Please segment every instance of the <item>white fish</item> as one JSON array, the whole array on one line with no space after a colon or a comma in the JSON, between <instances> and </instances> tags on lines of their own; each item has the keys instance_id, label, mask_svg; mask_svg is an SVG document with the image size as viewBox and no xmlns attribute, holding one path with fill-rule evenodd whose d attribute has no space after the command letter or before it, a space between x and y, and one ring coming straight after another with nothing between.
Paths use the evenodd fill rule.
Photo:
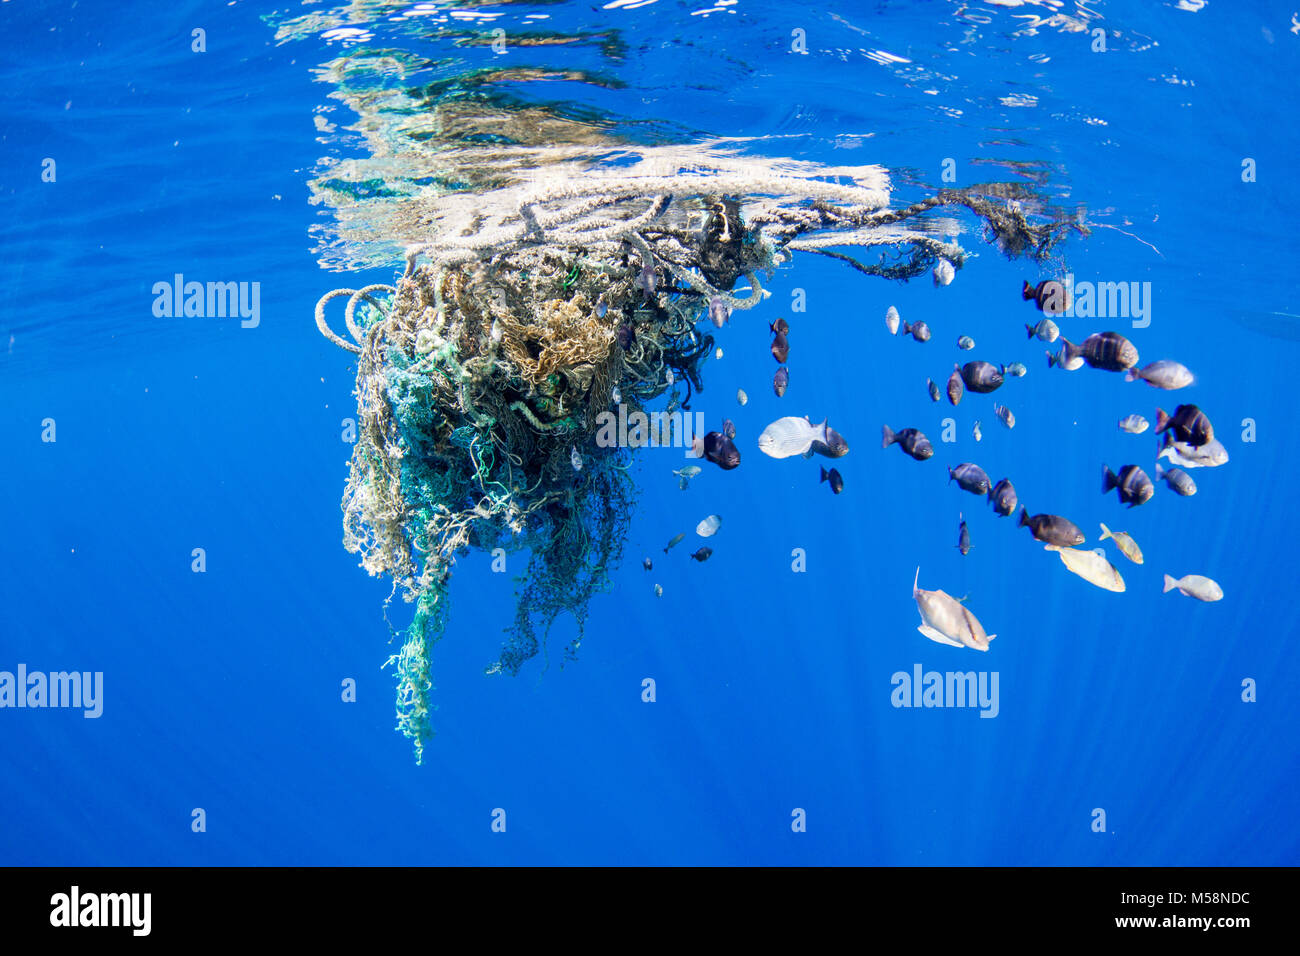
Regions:
<instances>
[{"instance_id":1,"label":"white fish","mask_svg":"<svg viewBox=\"0 0 1300 956\"><path fill-rule=\"evenodd\" d=\"M1218 439L1213 439L1209 442L1198 447L1179 441L1170 440L1158 453L1157 458L1166 458L1173 464L1184 468L1205 467L1215 467L1226 463L1229 459L1226 449Z\"/></svg>"},{"instance_id":2,"label":"white fish","mask_svg":"<svg viewBox=\"0 0 1300 956\"><path fill-rule=\"evenodd\" d=\"M974 439L978 442L982 440L981 421L975 420L972 432Z\"/></svg>"},{"instance_id":3,"label":"white fish","mask_svg":"<svg viewBox=\"0 0 1300 956\"><path fill-rule=\"evenodd\" d=\"M967 647L987 652L991 640L995 638L995 634L986 635L983 627L975 616L959 601L941 590L927 591L918 587L919 565L914 582L913 595L923 622L916 629L932 641L957 647Z\"/></svg>"},{"instance_id":4,"label":"white fish","mask_svg":"<svg viewBox=\"0 0 1300 956\"><path fill-rule=\"evenodd\" d=\"M581 471L584 464L583 459L575 447L571 447L570 456L571 464L575 471Z\"/></svg>"},{"instance_id":5,"label":"white fish","mask_svg":"<svg viewBox=\"0 0 1300 956\"><path fill-rule=\"evenodd\" d=\"M493 343L498 343L502 340L503 332L499 320L494 320L490 330L490 338Z\"/></svg>"},{"instance_id":6,"label":"white fish","mask_svg":"<svg viewBox=\"0 0 1300 956\"><path fill-rule=\"evenodd\" d=\"M994 409L995 413L999 420L1006 428L1011 429L1015 428L1015 417L1009 408L1003 405L995 404Z\"/></svg>"},{"instance_id":7,"label":"white fish","mask_svg":"<svg viewBox=\"0 0 1300 956\"><path fill-rule=\"evenodd\" d=\"M709 515L698 524L696 528L696 533L703 537L709 537L715 534L720 527L722 520L720 516L716 515Z\"/></svg>"},{"instance_id":8,"label":"white fish","mask_svg":"<svg viewBox=\"0 0 1300 956\"><path fill-rule=\"evenodd\" d=\"M1026 325L1029 339L1036 337L1041 341L1051 344L1056 341L1059 336L1059 327L1049 318L1044 317L1035 325Z\"/></svg>"},{"instance_id":9,"label":"white fish","mask_svg":"<svg viewBox=\"0 0 1300 956\"><path fill-rule=\"evenodd\" d=\"M1190 574L1176 580L1170 574L1165 574L1163 592L1167 592L1176 588L1183 594L1205 602L1214 602L1222 599L1224 595L1220 585L1212 579L1200 575Z\"/></svg>"},{"instance_id":10,"label":"white fish","mask_svg":"<svg viewBox=\"0 0 1300 956\"><path fill-rule=\"evenodd\" d=\"M934 284L937 286L945 286L949 285L955 276L955 269L952 262L946 259L940 258L934 268L933 273Z\"/></svg>"},{"instance_id":11,"label":"white fish","mask_svg":"<svg viewBox=\"0 0 1300 956\"><path fill-rule=\"evenodd\" d=\"M612 401L616 404L621 404L621 393L618 387L616 385L612 390L611 395Z\"/></svg>"},{"instance_id":12,"label":"white fish","mask_svg":"<svg viewBox=\"0 0 1300 956\"><path fill-rule=\"evenodd\" d=\"M722 347L717 347L715 353L715 359L721 360L724 354Z\"/></svg>"},{"instance_id":13,"label":"white fish","mask_svg":"<svg viewBox=\"0 0 1300 956\"><path fill-rule=\"evenodd\" d=\"M820 441L828 446L831 442L826 432L826 421L814 426L806 417L786 416L766 426L758 440L759 449L768 456L779 459L801 455L811 448L813 441Z\"/></svg>"},{"instance_id":14,"label":"white fish","mask_svg":"<svg viewBox=\"0 0 1300 956\"><path fill-rule=\"evenodd\" d=\"M666 383L670 386L674 384L675 380L675 376L671 368L665 370L665 375Z\"/></svg>"},{"instance_id":15,"label":"white fish","mask_svg":"<svg viewBox=\"0 0 1300 956\"><path fill-rule=\"evenodd\" d=\"M656 597L662 597L663 593L663 587L659 584L654 584L654 593Z\"/></svg>"},{"instance_id":16,"label":"white fish","mask_svg":"<svg viewBox=\"0 0 1300 956\"><path fill-rule=\"evenodd\" d=\"M736 398L739 405L743 406L747 404L748 398L747 393L742 389L737 389Z\"/></svg>"},{"instance_id":17,"label":"white fish","mask_svg":"<svg viewBox=\"0 0 1300 956\"><path fill-rule=\"evenodd\" d=\"M1146 431L1149 426L1149 422L1142 416L1137 414L1132 414L1118 421L1118 428L1131 434L1140 434Z\"/></svg>"},{"instance_id":18,"label":"white fish","mask_svg":"<svg viewBox=\"0 0 1300 956\"><path fill-rule=\"evenodd\" d=\"M1064 370L1069 371L1073 371L1082 367L1084 363L1084 359L1082 354L1071 355L1062 347L1054 357L1049 351L1047 353L1049 369L1057 364Z\"/></svg>"},{"instance_id":19,"label":"white fish","mask_svg":"<svg viewBox=\"0 0 1300 956\"><path fill-rule=\"evenodd\" d=\"M1101 522L1102 533L1098 540L1103 541L1109 537L1113 540L1123 554L1132 562L1138 564L1144 564L1144 558L1140 548L1132 537L1124 532L1112 532L1105 524Z\"/></svg>"},{"instance_id":20,"label":"white fish","mask_svg":"<svg viewBox=\"0 0 1300 956\"><path fill-rule=\"evenodd\" d=\"M886 323L888 331L892 334L897 334L900 323L900 316L895 306L890 306L887 311L886 316Z\"/></svg>"},{"instance_id":21,"label":"white fish","mask_svg":"<svg viewBox=\"0 0 1300 956\"><path fill-rule=\"evenodd\" d=\"M1162 389L1171 390L1179 389L1192 384L1194 377L1191 371L1180 363L1170 360L1159 360L1149 364L1142 369L1130 368L1125 372L1125 381L1130 382L1140 379L1144 380L1149 384Z\"/></svg>"},{"instance_id":22,"label":"white fish","mask_svg":"<svg viewBox=\"0 0 1300 956\"><path fill-rule=\"evenodd\" d=\"M1094 585L1113 592L1124 592L1127 588L1119 573L1102 554L1096 551L1073 548L1065 548L1050 544L1045 546L1045 550L1058 551L1062 561L1070 571Z\"/></svg>"}]
</instances>

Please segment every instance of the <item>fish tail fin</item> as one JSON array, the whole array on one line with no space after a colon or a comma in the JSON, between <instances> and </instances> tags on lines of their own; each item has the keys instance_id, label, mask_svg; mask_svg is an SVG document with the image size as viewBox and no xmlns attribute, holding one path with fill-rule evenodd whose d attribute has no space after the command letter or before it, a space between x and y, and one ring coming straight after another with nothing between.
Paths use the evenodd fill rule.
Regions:
<instances>
[{"instance_id":1,"label":"fish tail fin","mask_svg":"<svg viewBox=\"0 0 1300 956\"><path fill-rule=\"evenodd\" d=\"M1109 538L1113 539L1113 535L1109 528L1103 523L1099 523L1103 533L1100 536L1098 540L1103 541Z\"/></svg>"},{"instance_id":2,"label":"fish tail fin","mask_svg":"<svg viewBox=\"0 0 1300 956\"><path fill-rule=\"evenodd\" d=\"M1045 354L1047 358L1048 364L1049 369L1055 366L1057 360L1055 356L1049 350L1045 350Z\"/></svg>"},{"instance_id":3,"label":"fish tail fin","mask_svg":"<svg viewBox=\"0 0 1300 956\"><path fill-rule=\"evenodd\" d=\"M882 425L882 448L888 448L895 440L895 435L888 425Z\"/></svg>"},{"instance_id":4,"label":"fish tail fin","mask_svg":"<svg viewBox=\"0 0 1300 956\"><path fill-rule=\"evenodd\" d=\"M1135 368L1130 368L1125 372L1124 379L1127 382L1132 382L1136 380L1140 377Z\"/></svg>"},{"instance_id":5,"label":"fish tail fin","mask_svg":"<svg viewBox=\"0 0 1300 956\"><path fill-rule=\"evenodd\" d=\"M1103 475L1102 492L1105 493L1115 487L1118 482L1118 480L1114 473L1110 470L1108 466L1103 465Z\"/></svg>"},{"instance_id":6,"label":"fish tail fin","mask_svg":"<svg viewBox=\"0 0 1300 956\"><path fill-rule=\"evenodd\" d=\"M1035 288L1026 281L1023 281L1021 293L1023 300L1028 301L1035 299Z\"/></svg>"},{"instance_id":7,"label":"fish tail fin","mask_svg":"<svg viewBox=\"0 0 1300 956\"><path fill-rule=\"evenodd\" d=\"M986 641L990 641L996 638L998 634L990 634L986 635Z\"/></svg>"},{"instance_id":8,"label":"fish tail fin","mask_svg":"<svg viewBox=\"0 0 1300 956\"><path fill-rule=\"evenodd\" d=\"M1164 479L1167 473L1163 468L1163 466L1157 461L1155 468L1155 476L1156 480L1160 480Z\"/></svg>"},{"instance_id":9,"label":"fish tail fin","mask_svg":"<svg viewBox=\"0 0 1300 956\"><path fill-rule=\"evenodd\" d=\"M1166 593L1171 590L1177 587L1177 582L1173 577L1166 573L1164 576L1164 584L1162 593Z\"/></svg>"},{"instance_id":10,"label":"fish tail fin","mask_svg":"<svg viewBox=\"0 0 1300 956\"><path fill-rule=\"evenodd\" d=\"M1027 339L1033 340L1035 333L1035 329L1034 325L1026 324Z\"/></svg>"},{"instance_id":11,"label":"fish tail fin","mask_svg":"<svg viewBox=\"0 0 1300 956\"><path fill-rule=\"evenodd\" d=\"M819 466L820 470L820 482L824 482L828 479L828 474L824 466Z\"/></svg>"},{"instance_id":12,"label":"fish tail fin","mask_svg":"<svg viewBox=\"0 0 1300 956\"><path fill-rule=\"evenodd\" d=\"M1000 364L999 367L1000 374L1004 376L1007 374L1008 366L1005 364Z\"/></svg>"},{"instance_id":13,"label":"fish tail fin","mask_svg":"<svg viewBox=\"0 0 1300 956\"><path fill-rule=\"evenodd\" d=\"M1063 364L1071 362L1082 354L1082 349L1067 340L1064 336L1060 336L1060 341L1062 345L1061 353L1058 354L1058 362ZM1061 360L1063 355L1064 361Z\"/></svg>"},{"instance_id":14,"label":"fish tail fin","mask_svg":"<svg viewBox=\"0 0 1300 956\"><path fill-rule=\"evenodd\" d=\"M947 466L949 476L948 483L951 483L954 477L954 471L951 466Z\"/></svg>"},{"instance_id":15,"label":"fish tail fin","mask_svg":"<svg viewBox=\"0 0 1300 956\"><path fill-rule=\"evenodd\" d=\"M911 333L911 327L908 322L904 320L901 327L901 332L904 336Z\"/></svg>"},{"instance_id":16,"label":"fish tail fin","mask_svg":"<svg viewBox=\"0 0 1300 956\"><path fill-rule=\"evenodd\" d=\"M1170 416L1162 409L1157 406L1157 414L1156 427L1155 431L1158 433L1166 429L1170 422Z\"/></svg>"},{"instance_id":17,"label":"fish tail fin","mask_svg":"<svg viewBox=\"0 0 1300 956\"><path fill-rule=\"evenodd\" d=\"M1019 527L1028 526L1029 522L1027 516L1027 509L1022 505L1017 525Z\"/></svg>"},{"instance_id":18,"label":"fish tail fin","mask_svg":"<svg viewBox=\"0 0 1300 956\"><path fill-rule=\"evenodd\" d=\"M918 586L919 578L919 566L917 566L916 573L914 579L913 596L915 597L919 592Z\"/></svg>"}]
</instances>

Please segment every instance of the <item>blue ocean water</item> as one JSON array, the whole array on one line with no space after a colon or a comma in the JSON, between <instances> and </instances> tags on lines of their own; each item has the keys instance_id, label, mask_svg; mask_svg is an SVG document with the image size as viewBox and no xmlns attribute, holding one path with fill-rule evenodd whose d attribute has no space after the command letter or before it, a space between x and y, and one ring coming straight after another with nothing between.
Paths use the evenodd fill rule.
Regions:
<instances>
[{"instance_id":1,"label":"blue ocean water","mask_svg":"<svg viewBox=\"0 0 1300 956\"><path fill-rule=\"evenodd\" d=\"M0 434L7 450L0 670L103 672L103 712L0 708L0 861L9 864L1296 864L1300 851L1292 794L1299 779L1293 477L1299 467L1290 387L1300 353L1289 223L1300 143L1292 114L1300 28L1292 9L1269 3L659 3L270 5L238 4L0 4L0 175L7 306L0 318ZM971 257L950 286L867 278L830 259L802 254L776 274L770 300L722 330L694 410L736 422L743 466L677 486L680 450L638 455L639 508L611 592L594 598L578 661L562 661L573 621L557 621L549 650L515 677L485 676L511 618L511 583L476 552L457 565L448 631L435 648L436 737L420 767L394 725L384 581L369 578L339 541L355 365L314 329L312 306L328 288L393 280L394 265L348 276L324 270L310 228L331 222L307 191L322 159L361 155L362 144L321 130L350 123L327 63L360 47L404 51L452 99L482 83L647 143L753 136L756 151L834 165L883 164L902 203L950 185L1017 181L1092 228L1061 245L1059 268L1086 282L1150 282L1149 321L1061 318L1071 341L1110 327L1130 337L1146 360L1172 357L1196 371L1193 387L1169 394L1100 370L1049 371L1020 284L1054 275L964 234ZM965 460L1012 479L1029 510L1071 516L1095 548L1099 522L1133 534L1146 556L1140 567L1107 550L1129 586L1119 595L1090 586L981 500L946 483L945 467ZM1117 418L1194 401L1212 418L1231 461L1192 472L1200 492L1180 499L1166 489L1132 512L1099 491L1102 464L1154 466L1155 437L1118 432ZM839 497L818 482L819 460L770 460L754 444L767 422L789 413L829 419L851 444ZM260 283L260 320L156 317L152 287L175 277ZM997 672L998 711L892 706L892 676L922 670ZM962 596L996 639L987 655L923 639L910 586L919 565L921 586ZM932 405L923 385L973 357L1029 367L994 395ZM880 425L922 427L937 446L927 463L878 446ZM772 395L768 321L791 322L790 392ZM1160 591L1163 573L1210 575L1226 595L1212 605ZM695 523L712 512L724 517L709 562L690 562ZM887 306L935 330L928 344L887 334ZM568 39L496 52L484 41L496 30ZM966 516L975 548L957 553L958 514ZM996 423L993 398L1014 409L1014 431ZM500 56L533 75L485 74Z\"/></svg>"}]
</instances>

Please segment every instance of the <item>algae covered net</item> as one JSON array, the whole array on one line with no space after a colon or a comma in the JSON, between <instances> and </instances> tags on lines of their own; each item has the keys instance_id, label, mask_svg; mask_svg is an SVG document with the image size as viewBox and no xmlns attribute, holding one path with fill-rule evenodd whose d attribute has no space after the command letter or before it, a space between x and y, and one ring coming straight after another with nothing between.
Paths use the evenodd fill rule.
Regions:
<instances>
[{"instance_id":1,"label":"algae covered net","mask_svg":"<svg viewBox=\"0 0 1300 956\"><path fill-rule=\"evenodd\" d=\"M387 577L415 611L390 662L396 670L398 727L413 740L418 760L432 735L433 649L447 624L454 562L472 551L528 554L526 571L517 579L515 612L489 672L513 674L543 649L553 622L567 612L576 622L565 653L576 653L590 600L608 587L632 519L636 490L628 470L634 449L601 439L601 412L687 407L704 384L701 365L713 349L710 321L755 307L794 254L830 255L869 275L902 280L925 274L943 260L960 269L967 253L953 238L952 221L934 218L962 212L1008 255L1045 258L1071 224L1033 213L1029 194L1008 186L940 191L907 205L890 205L890 177L881 166L828 166L762 154L764 142L728 140L639 144L606 124L592 125L543 108L392 84L362 88L348 79L392 56L356 50L327 66L367 148L363 158L325 161L311 188L334 220L321 234L321 263L338 270L392 263L393 283L331 290L318 302L315 319L322 334L355 356L358 433L343 499L344 545L370 574Z\"/></svg>"}]
</instances>

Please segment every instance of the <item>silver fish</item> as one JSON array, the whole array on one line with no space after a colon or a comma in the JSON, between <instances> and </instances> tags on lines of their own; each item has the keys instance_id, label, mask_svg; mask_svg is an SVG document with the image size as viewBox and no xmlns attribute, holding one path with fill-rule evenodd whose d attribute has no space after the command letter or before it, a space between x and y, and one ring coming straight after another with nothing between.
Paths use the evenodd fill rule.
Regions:
<instances>
[{"instance_id":1,"label":"silver fish","mask_svg":"<svg viewBox=\"0 0 1300 956\"><path fill-rule=\"evenodd\" d=\"M895 306L890 306L887 311L885 319L887 328L890 334L897 334L900 324L900 316Z\"/></svg>"},{"instance_id":2,"label":"silver fish","mask_svg":"<svg viewBox=\"0 0 1300 956\"><path fill-rule=\"evenodd\" d=\"M1045 352L1048 359L1048 367L1058 366L1067 371L1071 371L1076 370L1082 367L1084 361L1082 355L1075 355L1071 356L1066 353L1064 349L1060 349L1054 357L1050 351Z\"/></svg>"},{"instance_id":3,"label":"silver fish","mask_svg":"<svg viewBox=\"0 0 1300 956\"><path fill-rule=\"evenodd\" d=\"M742 389L737 389L736 398L739 405L743 406L747 404L748 398L747 393Z\"/></svg>"},{"instance_id":4,"label":"silver fish","mask_svg":"<svg viewBox=\"0 0 1300 956\"><path fill-rule=\"evenodd\" d=\"M1161 464L1157 462L1155 472L1156 481L1165 480L1169 488L1181 496L1191 496L1196 494L1197 488L1193 478L1180 468L1164 469Z\"/></svg>"},{"instance_id":5,"label":"silver fish","mask_svg":"<svg viewBox=\"0 0 1300 956\"><path fill-rule=\"evenodd\" d=\"M1025 325L1029 339L1036 337L1041 341L1051 344L1056 341L1060 334L1058 326L1049 318L1044 317L1035 325Z\"/></svg>"},{"instance_id":6,"label":"silver fish","mask_svg":"<svg viewBox=\"0 0 1300 956\"><path fill-rule=\"evenodd\" d=\"M715 534L720 527L722 520L720 516L716 515L709 515L698 524L696 528L696 533L701 536L705 537L709 537Z\"/></svg>"},{"instance_id":7,"label":"silver fish","mask_svg":"<svg viewBox=\"0 0 1300 956\"><path fill-rule=\"evenodd\" d=\"M1047 544L1044 549L1058 552L1062 561L1070 571L1096 586L1114 592L1122 592L1126 590L1125 584L1117 569L1100 552L1089 550L1084 550Z\"/></svg>"},{"instance_id":8,"label":"silver fish","mask_svg":"<svg viewBox=\"0 0 1300 956\"><path fill-rule=\"evenodd\" d=\"M702 471L701 467L696 465L687 465L680 469L673 470L673 474L689 480L698 476Z\"/></svg>"},{"instance_id":9,"label":"silver fish","mask_svg":"<svg viewBox=\"0 0 1300 956\"><path fill-rule=\"evenodd\" d=\"M1015 417L1009 408L1003 405L994 404L994 408L995 414L1004 426L1009 429L1015 428Z\"/></svg>"},{"instance_id":10,"label":"silver fish","mask_svg":"<svg viewBox=\"0 0 1300 956\"><path fill-rule=\"evenodd\" d=\"M1166 458L1174 465L1185 468L1204 467L1215 467L1225 464L1229 459L1226 449L1218 439L1213 439L1201 446L1193 446L1185 442L1173 440L1172 433L1166 432L1165 441L1156 458Z\"/></svg>"},{"instance_id":11,"label":"silver fish","mask_svg":"<svg viewBox=\"0 0 1300 956\"><path fill-rule=\"evenodd\" d=\"M933 381L932 379L927 378L927 386L930 398L934 402L939 402L941 399L941 393L937 385Z\"/></svg>"},{"instance_id":12,"label":"silver fish","mask_svg":"<svg viewBox=\"0 0 1300 956\"><path fill-rule=\"evenodd\" d=\"M708 309L708 315L710 320L716 328L721 329L728 320L730 313L730 309L720 297L715 296L710 301Z\"/></svg>"},{"instance_id":13,"label":"silver fish","mask_svg":"<svg viewBox=\"0 0 1300 956\"><path fill-rule=\"evenodd\" d=\"M978 619L959 601L941 590L928 591L919 588L919 565L914 580L913 596L922 620L917 630L932 641L956 647L966 647L986 652L989 648L989 642L997 636L986 633Z\"/></svg>"},{"instance_id":14,"label":"silver fish","mask_svg":"<svg viewBox=\"0 0 1300 956\"><path fill-rule=\"evenodd\" d=\"M814 427L807 418L788 416L769 424L759 436L758 444L761 451L771 457L780 459L801 455L809 449L814 441L820 441L827 445L831 444L826 429L826 420Z\"/></svg>"},{"instance_id":15,"label":"silver fish","mask_svg":"<svg viewBox=\"0 0 1300 956\"><path fill-rule=\"evenodd\" d=\"M1222 589L1219 584L1210 578L1194 574L1186 575L1179 579L1175 579L1167 573L1164 576L1163 594L1175 588L1183 594L1205 602L1214 602L1222 599L1224 595Z\"/></svg>"},{"instance_id":16,"label":"silver fish","mask_svg":"<svg viewBox=\"0 0 1300 956\"><path fill-rule=\"evenodd\" d=\"M981 424L980 420L976 420L973 425L972 434L975 441L978 442L982 440Z\"/></svg>"},{"instance_id":17,"label":"silver fish","mask_svg":"<svg viewBox=\"0 0 1300 956\"><path fill-rule=\"evenodd\" d=\"M1016 377L1024 377L1027 372L1026 366L1020 362L1015 362L1001 366L1001 371L1004 376L1008 375Z\"/></svg>"},{"instance_id":18,"label":"silver fish","mask_svg":"<svg viewBox=\"0 0 1300 956\"><path fill-rule=\"evenodd\" d=\"M570 459L573 469L580 472L583 468L584 462L581 456L575 447L571 447L570 454Z\"/></svg>"},{"instance_id":19,"label":"silver fish","mask_svg":"<svg viewBox=\"0 0 1300 956\"><path fill-rule=\"evenodd\" d=\"M946 259L940 258L935 266L933 270L933 278L935 286L946 286L950 284L955 276L955 269L953 263Z\"/></svg>"},{"instance_id":20,"label":"silver fish","mask_svg":"<svg viewBox=\"0 0 1300 956\"><path fill-rule=\"evenodd\" d=\"M656 597L662 597L663 593L663 587L659 584L655 584L654 589L654 593Z\"/></svg>"},{"instance_id":21,"label":"silver fish","mask_svg":"<svg viewBox=\"0 0 1300 956\"><path fill-rule=\"evenodd\" d=\"M1130 368L1125 375L1125 380L1129 382L1141 379L1151 385L1162 389L1171 390L1180 389L1193 383L1194 377L1190 370L1178 362L1170 360L1159 360L1149 364L1142 369Z\"/></svg>"},{"instance_id":22,"label":"silver fish","mask_svg":"<svg viewBox=\"0 0 1300 956\"><path fill-rule=\"evenodd\" d=\"M1140 434L1146 431L1149 427L1149 423L1143 416L1136 414L1132 414L1118 421L1118 427L1119 429L1132 434Z\"/></svg>"},{"instance_id":23,"label":"silver fish","mask_svg":"<svg viewBox=\"0 0 1300 956\"><path fill-rule=\"evenodd\" d=\"M964 335L959 337L957 343L958 349L970 351L976 346L974 341L970 336Z\"/></svg>"},{"instance_id":24,"label":"silver fish","mask_svg":"<svg viewBox=\"0 0 1300 956\"><path fill-rule=\"evenodd\" d=\"M1110 537L1121 551L1132 563L1143 564L1144 560L1141 550L1134 539L1128 534L1124 532L1113 532L1103 523L1099 523L1103 533L1098 540L1103 541Z\"/></svg>"}]
</instances>

